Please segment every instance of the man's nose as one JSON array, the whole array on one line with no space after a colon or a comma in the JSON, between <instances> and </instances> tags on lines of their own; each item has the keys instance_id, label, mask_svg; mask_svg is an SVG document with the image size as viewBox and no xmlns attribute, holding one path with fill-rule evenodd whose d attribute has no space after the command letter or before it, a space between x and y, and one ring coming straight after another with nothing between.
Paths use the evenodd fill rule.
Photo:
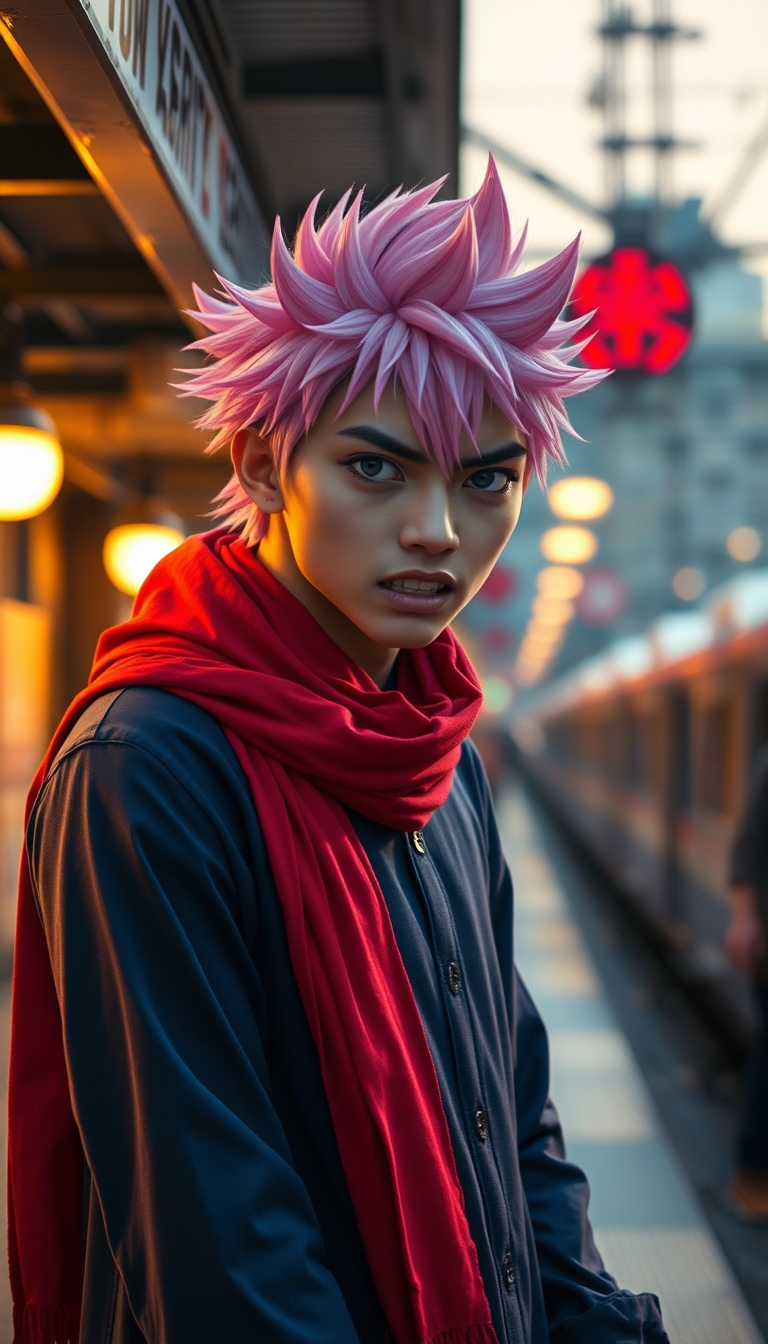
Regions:
<instances>
[{"instance_id":1,"label":"man's nose","mask_svg":"<svg viewBox=\"0 0 768 1344\"><path fill-rule=\"evenodd\" d=\"M431 554L457 550L459 539L452 520L447 485L435 482L414 500L407 519L401 530L401 544L406 549L420 548Z\"/></svg>"}]
</instances>

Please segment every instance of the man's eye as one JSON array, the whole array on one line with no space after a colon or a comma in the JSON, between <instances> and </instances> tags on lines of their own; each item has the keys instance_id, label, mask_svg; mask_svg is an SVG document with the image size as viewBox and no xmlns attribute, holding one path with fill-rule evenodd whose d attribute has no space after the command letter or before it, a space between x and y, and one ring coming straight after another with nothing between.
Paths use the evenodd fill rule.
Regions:
<instances>
[{"instance_id":1,"label":"man's eye","mask_svg":"<svg viewBox=\"0 0 768 1344\"><path fill-rule=\"evenodd\" d=\"M392 481L400 478L400 472L394 463L384 458L372 455L358 458L349 464L353 473L370 481Z\"/></svg>"},{"instance_id":2,"label":"man's eye","mask_svg":"<svg viewBox=\"0 0 768 1344\"><path fill-rule=\"evenodd\" d=\"M465 484L484 493L493 494L505 494L517 477L510 470L490 469L484 469L473 473L467 480Z\"/></svg>"}]
</instances>

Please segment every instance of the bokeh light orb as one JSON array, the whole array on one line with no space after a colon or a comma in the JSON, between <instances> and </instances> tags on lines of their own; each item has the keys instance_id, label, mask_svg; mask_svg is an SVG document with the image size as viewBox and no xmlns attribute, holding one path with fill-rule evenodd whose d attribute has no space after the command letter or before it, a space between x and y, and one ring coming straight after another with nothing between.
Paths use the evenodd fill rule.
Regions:
<instances>
[{"instance_id":1,"label":"bokeh light orb","mask_svg":"<svg viewBox=\"0 0 768 1344\"><path fill-rule=\"evenodd\" d=\"M573 568L565 566L549 566L539 571L536 581L538 591L545 596L566 599L572 599L578 596L584 587L584 577L581 572Z\"/></svg>"},{"instance_id":2,"label":"bokeh light orb","mask_svg":"<svg viewBox=\"0 0 768 1344\"><path fill-rule=\"evenodd\" d=\"M685 601L693 601L700 597L704 591L706 584L705 574L696 566L684 566L675 573L672 580L672 589L677 597Z\"/></svg>"},{"instance_id":3,"label":"bokeh light orb","mask_svg":"<svg viewBox=\"0 0 768 1344\"><path fill-rule=\"evenodd\" d=\"M64 462L62 450L53 428L40 428L34 425L4 424L0 416L0 519L7 521L28 519L44 511L57 496L63 480Z\"/></svg>"},{"instance_id":4,"label":"bokeh light orb","mask_svg":"<svg viewBox=\"0 0 768 1344\"><path fill-rule=\"evenodd\" d=\"M537 649L550 648L562 642L563 634L563 627L559 624L547 624L534 620L529 624L526 634L523 647L529 649L535 646Z\"/></svg>"},{"instance_id":5,"label":"bokeh light orb","mask_svg":"<svg viewBox=\"0 0 768 1344\"><path fill-rule=\"evenodd\" d=\"M574 613L574 604L567 599L546 596L542 594L533 599L531 610L536 621L546 625L560 626L566 624L572 617Z\"/></svg>"},{"instance_id":6,"label":"bokeh light orb","mask_svg":"<svg viewBox=\"0 0 768 1344\"><path fill-rule=\"evenodd\" d=\"M184 541L182 532L173 527L152 523L128 523L111 529L104 541L103 560L106 572L114 586L124 593L132 596L136 594L147 576L158 562Z\"/></svg>"},{"instance_id":7,"label":"bokeh light orb","mask_svg":"<svg viewBox=\"0 0 768 1344\"><path fill-rule=\"evenodd\" d=\"M763 545L761 534L756 528L749 526L742 526L734 529L729 535L726 542L726 548L729 554L734 560L744 563L755 559L761 552Z\"/></svg>"},{"instance_id":8,"label":"bokeh light orb","mask_svg":"<svg viewBox=\"0 0 768 1344\"><path fill-rule=\"evenodd\" d=\"M559 526L547 530L540 539L540 549L545 559L555 564L572 565L585 563L593 558L598 549L597 538L591 530L583 527L575 526Z\"/></svg>"},{"instance_id":9,"label":"bokeh light orb","mask_svg":"<svg viewBox=\"0 0 768 1344\"><path fill-rule=\"evenodd\" d=\"M608 483L595 477L581 476L574 476L559 480L550 489L547 496L550 509L559 517L570 520L583 521L596 519L605 515L612 507L614 500L613 491Z\"/></svg>"}]
</instances>

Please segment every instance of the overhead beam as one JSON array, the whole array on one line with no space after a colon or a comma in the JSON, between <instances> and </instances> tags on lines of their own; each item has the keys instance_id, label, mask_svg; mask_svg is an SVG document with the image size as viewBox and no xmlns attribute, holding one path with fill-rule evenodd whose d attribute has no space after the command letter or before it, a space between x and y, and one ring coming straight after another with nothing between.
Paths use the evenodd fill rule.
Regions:
<instances>
[{"instance_id":1,"label":"overhead beam","mask_svg":"<svg viewBox=\"0 0 768 1344\"><path fill-rule=\"evenodd\" d=\"M710 208L706 213L706 221L711 229L721 222L722 218L736 201L768 148L768 117L760 126L757 132L747 146L742 156Z\"/></svg>"},{"instance_id":2,"label":"overhead beam","mask_svg":"<svg viewBox=\"0 0 768 1344\"><path fill-rule=\"evenodd\" d=\"M100 195L98 186L91 180L31 178L0 178L0 198L43 198L66 197L88 197Z\"/></svg>"},{"instance_id":3,"label":"overhead beam","mask_svg":"<svg viewBox=\"0 0 768 1344\"><path fill-rule=\"evenodd\" d=\"M608 212L604 210L572 188L556 179L536 166L517 152L502 144L478 129L465 124L461 128L461 137L464 143L472 144L491 153L498 161L545 190L580 213L610 224L611 220Z\"/></svg>"},{"instance_id":4,"label":"overhead beam","mask_svg":"<svg viewBox=\"0 0 768 1344\"><path fill-rule=\"evenodd\" d=\"M332 99L384 99L386 92L383 54L379 48L356 54L308 56L278 61L251 63L245 66L243 72L243 92L245 97Z\"/></svg>"},{"instance_id":5,"label":"overhead beam","mask_svg":"<svg viewBox=\"0 0 768 1344\"><path fill-rule=\"evenodd\" d=\"M0 165L3 177L10 179L29 179L76 180L91 181L90 175L57 123L52 120L40 123L18 122L0 125Z\"/></svg>"},{"instance_id":6,"label":"overhead beam","mask_svg":"<svg viewBox=\"0 0 768 1344\"><path fill-rule=\"evenodd\" d=\"M47 268L31 267L0 272L0 302L12 299L50 297L83 298L89 296L156 296L162 292L157 280L149 270L131 265L103 267L73 267Z\"/></svg>"}]
</instances>

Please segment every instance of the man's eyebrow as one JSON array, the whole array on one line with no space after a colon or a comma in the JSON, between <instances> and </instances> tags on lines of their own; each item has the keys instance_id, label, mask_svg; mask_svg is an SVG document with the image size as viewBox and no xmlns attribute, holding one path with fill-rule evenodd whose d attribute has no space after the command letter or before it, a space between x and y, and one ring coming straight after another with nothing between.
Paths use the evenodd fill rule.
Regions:
<instances>
[{"instance_id":1,"label":"man's eyebrow","mask_svg":"<svg viewBox=\"0 0 768 1344\"><path fill-rule=\"evenodd\" d=\"M527 455L527 448L514 440L507 444L483 454L474 455L461 461L460 466L464 469L480 469L514 458Z\"/></svg>"},{"instance_id":2,"label":"man's eyebrow","mask_svg":"<svg viewBox=\"0 0 768 1344\"><path fill-rule=\"evenodd\" d=\"M404 444L399 440L374 426L361 425L343 429L339 431L340 436L354 438L408 460L423 464L429 460L421 450L412 448Z\"/></svg>"},{"instance_id":3,"label":"man's eyebrow","mask_svg":"<svg viewBox=\"0 0 768 1344\"><path fill-rule=\"evenodd\" d=\"M338 432L341 436L354 438L407 460L424 465L429 460L424 453L409 446L375 426L362 425L343 429ZM459 465L462 469L477 470L514 458L526 455L526 448L515 441L511 442L487 453L475 455L461 461Z\"/></svg>"}]
</instances>

